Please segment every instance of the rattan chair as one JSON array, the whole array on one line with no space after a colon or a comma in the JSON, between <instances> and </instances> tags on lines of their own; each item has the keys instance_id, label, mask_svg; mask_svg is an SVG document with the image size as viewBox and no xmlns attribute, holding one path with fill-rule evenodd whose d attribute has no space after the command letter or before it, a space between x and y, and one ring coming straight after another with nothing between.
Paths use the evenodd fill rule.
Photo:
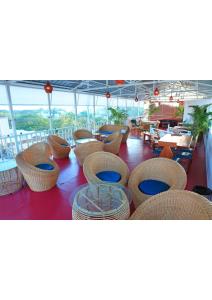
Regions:
<instances>
[{"instance_id":1,"label":"rattan chair","mask_svg":"<svg viewBox=\"0 0 212 300\"><path fill-rule=\"evenodd\" d=\"M69 157L69 152L70 154L71 149L67 141L56 135L50 135L47 140L54 158L59 159Z\"/></svg>"},{"instance_id":2,"label":"rattan chair","mask_svg":"<svg viewBox=\"0 0 212 300\"><path fill-rule=\"evenodd\" d=\"M86 138L91 138L93 137L92 132L89 131L85 129L78 129L80 130L76 130L73 134L73 138L75 142L76 140Z\"/></svg>"},{"instance_id":3,"label":"rattan chair","mask_svg":"<svg viewBox=\"0 0 212 300\"><path fill-rule=\"evenodd\" d=\"M49 145L41 142L33 145L18 154L16 157L17 166L18 166L31 190L34 191L39 192L48 190L55 186L59 175L59 168L57 164L51 159L50 160L51 155L51 151ZM35 167L40 164L46 164L51 166L53 170L45 170Z\"/></svg>"},{"instance_id":4,"label":"rattan chair","mask_svg":"<svg viewBox=\"0 0 212 300\"><path fill-rule=\"evenodd\" d=\"M120 153L119 152L122 140L122 134L118 132L116 132L112 134L107 137L104 141L104 151L109 152L116 154Z\"/></svg>"},{"instance_id":5,"label":"rattan chair","mask_svg":"<svg viewBox=\"0 0 212 300\"><path fill-rule=\"evenodd\" d=\"M164 158L152 158L141 163L131 172L128 185L131 192L133 200L135 207L137 207L145 200L152 196L151 194L144 193L139 189L139 185L143 182L147 180L155 180L161 182L166 186L168 185L167 189L185 189L187 181L187 176L185 171L183 167L177 162L170 159Z\"/></svg>"},{"instance_id":6,"label":"rattan chair","mask_svg":"<svg viewBox=\"0 0 212 300\"><path fill-rule=\"evenodd\" d=\"M101 183L106 182L98 178L96 174L100 172L109 171L113 171L119 173L121 177L119 181L114 182L114 184L120 184L125 185L127 182L129 175L129 170L127 164L120 158L114 154L107 152L102 152L104 151L100 152L96 152L87 156L87 157L84 162L83 167L83 171L88 183Z\"/></svg>"},{"instance_id":7,"label":"rattan chair","mask_svg":"<svg viewBox=\"0 0 212 300\"><path fill-rule=\"evenodd\" d=\"M104 125L99 128L99 132L101 133L101 132L105 133L103 132L109 132L113 133L117 131L121 133L122 135L122 143L126 143L128 136L130 132L130 127L125 125L119 125L108 124Z\"/></svg>"},{"instance_id":8,"label":"rattan chair","mask_svg":"<svg viewBox=\"0 0 212 300\"><path fill-rule=\"evenodd\" d=\"M102 151L103 151L104 146L103 142L97 141L91 141L86 143L77 145L75 149L74 148L74 152L80 165L82 166L84 161L87 156L95 152Z\"/></svg>"},{"instance_id":9,"label":"rattan chair","mask_svg":"<svg viewBox=\"0 0 212 300\"><path fill-rule=\"evenodd\" d=\"M176 190L169 191L164 192L150 198L142 203L136 210L130 218L130 219L135 220L212 220L212 204L204 197L196 193L188 191Z\"/></svg>"}]
</instances>

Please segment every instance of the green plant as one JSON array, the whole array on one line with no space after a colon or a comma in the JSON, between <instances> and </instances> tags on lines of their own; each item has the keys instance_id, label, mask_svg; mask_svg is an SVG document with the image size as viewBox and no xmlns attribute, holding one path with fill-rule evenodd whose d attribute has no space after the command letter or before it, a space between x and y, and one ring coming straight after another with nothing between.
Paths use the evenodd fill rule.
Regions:
<instances>
[{"instance_id":1,"label":"green plant","mask_svg":"<svg viewBox=\"0 0 212 300\"><path fill-rule=\"evenodd\" d=\"M158 107L153 103L149 105L148 115L151 116L155 113L160 111L160 107L158 105Z\"/></svg>"},{"instance_id":2,"label":"green plant","mask_svg":"<svg viewBox=\"0 0 212 300\"><path fill-rule=\"evenodd\" d=\"M208 104L206 105L199 106L197 105L192 105L188 107L191 107L193 109L192 113L189 113L189 114L192 118L193 121L191 129L193 136L195 137L199 135L201 135L205 133L209 130L211 124L212 118L212 112L208 112L208 107L212 104Z\"/></svg>"},{"instance_id":3,"label":"green plant","mask_svg":"<svg viewBox=\"0 0 212 300\"><path fill-rule=\"evenodd\" d=\"M184 106L183 105L179 105L179 107L177 107L175 115L175 117L178 117L183 118L184 110Z\"/></svg>"},{"instance_id":4,"label":"green plant","mask_svg":"<svg viewBox=\"0 0 212 300\"><path fill-rule=\"evenodd\" d=\"M123 124L126 119L127 119L128 115L125 111L119 108L115 109L116 108L109 107L108 110L110 111L110 115L109 119L115 123L113 124Z\"/></svg>"}]
</instances>

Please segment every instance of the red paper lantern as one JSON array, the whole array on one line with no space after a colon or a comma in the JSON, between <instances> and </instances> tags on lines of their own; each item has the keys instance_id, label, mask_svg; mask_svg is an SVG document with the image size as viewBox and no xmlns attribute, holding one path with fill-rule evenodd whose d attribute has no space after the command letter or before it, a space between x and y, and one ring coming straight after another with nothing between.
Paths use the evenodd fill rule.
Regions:
<instances>
[{"instance_id":1,"label":"red paper lantern","mask_svg":"<svg viewBox=\"0 0 212 300\"><path fill-rule=\"evenodd\" d=\"M48 93L52 93L53 89L53 87L48 80L44 87L45 92Z\"/></svg>"},{"instance_id":2,"label":"red paper lantern","mask_svg":"<svg viewBox=\"0 0 212 300\"><path fill-rule=\"evenodd\" d=\"M123 85L125 82L125 80L115 80L116 84L119 85Z\"/></svg>"},{"instance_id":3,"label":"red paper lantern","mask_svg":"<svg viewBox=\"0 0 212 300\"><path fill-rule=\"evenodd\" d=\"M137 96L135 98L135 102L138 102L139 100Z\"/></svg>"},{"instance_id":4,"label":"red paper lantern","mask_svg":"<svg viewBox=\"0 0 212 300\"><path fill-rule=\"evenodd\" d=\"M169 98L169 101L173 101L173 97L172 94Z\"/></svg>"},{"instance_id":5,"label":"red paper lantern","mask_svg":"<svg viewBox=\"0 0 212 300\"><path fill-rule=\"evenodd\" d=\"M157 88L155 88L154 92L154 96L158 96L159 94L159 89Z\"/></svg>"},{"instance_id":6,"label":"red paper lantern","mask_svg":"<svg viewBox=\"0 0 212 300\"><path fill-rule=\"evenodd\" d=\"M105 95L107 99L108 97L108 100L111 96L110 92L107 92Z\"/></svg>"}]
</instances>

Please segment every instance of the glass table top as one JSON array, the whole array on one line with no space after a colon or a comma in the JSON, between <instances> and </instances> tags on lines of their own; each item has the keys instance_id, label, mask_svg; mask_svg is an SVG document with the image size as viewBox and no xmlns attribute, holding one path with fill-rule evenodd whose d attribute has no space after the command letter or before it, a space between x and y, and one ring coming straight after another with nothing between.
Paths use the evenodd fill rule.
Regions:
<instances>
[{"instance_id":1,"label":"glass table top","mask_svg":"<svg viewBox=\"0 0 212 300\"><path fill-rule=\"evenodd\" d=\"M16 161L15 159L9 159L9 160L1 162L0 163L0 172L1 172L15 168L17 166Z\"/></svg>"}]
</instances>

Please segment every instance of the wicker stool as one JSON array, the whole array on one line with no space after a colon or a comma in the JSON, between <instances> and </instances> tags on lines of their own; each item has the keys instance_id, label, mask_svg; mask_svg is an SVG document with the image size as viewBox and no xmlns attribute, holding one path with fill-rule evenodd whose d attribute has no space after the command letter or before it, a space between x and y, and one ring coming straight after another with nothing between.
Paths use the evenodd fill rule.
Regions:
<instances>
[{"instance_id":1,"label":"wicker stool","mask_svg":"<svg viewBox=\"0 0 212 300\"><path fill-rule=\"evenodd\" d=\"M87 185L88 184L81 186L75 195L72 208L72 216L73 220L102 220L106 219L111 220L124 220L129 218L130 214L130 208L129 201L127 195L122 187L108 184L93 184Z\"/></svg>"}]
</instances>

